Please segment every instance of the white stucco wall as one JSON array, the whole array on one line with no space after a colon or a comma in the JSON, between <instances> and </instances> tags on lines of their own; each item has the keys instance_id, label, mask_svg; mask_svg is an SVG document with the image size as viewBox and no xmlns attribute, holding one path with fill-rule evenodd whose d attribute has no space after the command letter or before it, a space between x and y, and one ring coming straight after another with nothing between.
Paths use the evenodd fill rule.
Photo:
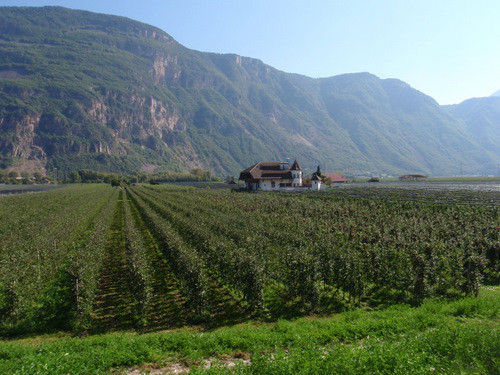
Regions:
<instances>
[{"instance_id":1,"label":"white stucco wall","mask_svg":"<svg viewBox=\"0 0 500 375\"><path fill-rule=\"evenodd\" d=\"M312 180L312 190L320 190L321 188L321 181L314 180L313 182Z\"/></svg>"},{"instance_id":2,"label":"white stucco wall","mask_svg":"<svg viewBox=\"0 0 500 375\"><path fill-rule=\"evenodd\" d=\"M277 190L284 189L287 187L280 186L280 184L285 183L292 183L292 180L286 180L284 181L279 179L277 180L261 180L258 187L264 191ZM274 188L273 185L273 181L274 183Z\"/></svg>"}]
</instances>

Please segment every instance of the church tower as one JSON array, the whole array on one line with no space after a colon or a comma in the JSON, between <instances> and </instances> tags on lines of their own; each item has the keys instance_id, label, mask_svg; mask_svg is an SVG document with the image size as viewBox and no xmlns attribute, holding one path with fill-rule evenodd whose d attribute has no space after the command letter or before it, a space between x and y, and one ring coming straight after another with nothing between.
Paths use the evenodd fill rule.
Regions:
<instances>
[{"instance_id":1,"label":"church tower","mask_svg":"<svg viewBox=\"0 0 500 375\"><path fill-rule=\"evenodd\" d=\"M295 187L301 187L302 185L302 175L303 173L301 168L296 159L293 164L290 168L290 170L292 177L292 186Z\"/></svg>"}]
</instances>

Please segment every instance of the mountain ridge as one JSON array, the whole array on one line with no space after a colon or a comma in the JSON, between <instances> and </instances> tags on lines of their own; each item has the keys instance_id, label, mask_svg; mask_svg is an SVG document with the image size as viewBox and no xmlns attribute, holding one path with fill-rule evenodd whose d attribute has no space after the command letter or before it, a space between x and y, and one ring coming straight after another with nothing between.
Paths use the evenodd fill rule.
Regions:
<instances>
[{"instance_id":1,"label":"mountain ridge","mask_svg":"<svg viewBox=\"0 0 500 375\"><path fill-rule=\"evenodd\" d=\"M320 163L325 171L342 171L348 175L369 171L374 173L402 174L411 172L438 175L457 174L460 161L466 173L489 173L500 156L493 146L498 145L494 135L492 145L482 137L473 137L472 116L437 104L435 100L397 79L381 79L369 73L351 73L325 78L314 78L280 71L257 59L235 55L200 52L184 47L159 28L125 18L57 7L25 8L8 7L2 9L0 16L0 161L5 166L29 162L69 171L80 168L119 172L138 170L145 165L156 165L161 169L178 172L200 167L218 174L235 174L257 161L298 158L303 166L313 169ZM493 120L484 124L484 132L495 135L500 130Z\"/></svg>"}]
</instances>

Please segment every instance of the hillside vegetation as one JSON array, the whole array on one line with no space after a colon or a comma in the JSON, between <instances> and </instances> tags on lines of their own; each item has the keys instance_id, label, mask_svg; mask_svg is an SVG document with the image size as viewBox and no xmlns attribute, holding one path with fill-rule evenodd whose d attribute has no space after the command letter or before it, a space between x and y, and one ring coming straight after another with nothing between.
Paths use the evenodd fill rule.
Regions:
<instances>
[{"instance_id":1,"label":"hillside vegetation","mask_svg":"<svg viewBox=\"0 0 500 375\"><path fill-rule=\"evenodd\" d=\"M319 79L281 72L255 59L229 54L202 53L182 46L162 30L125 18L55 7L32 8L3 7L0 15L0 167L57 169L64 173L84 169L121 173L137 171L146 166L176 172L200 168L219 175L234 174L260 160L283 160L289 157L299 159L304 167L311 169L324 163L324 170L341 170L348 175L368 171L376 173L405 174L410 172L434 175L473 174L494 174L500 155L498 122L494 120L477 125L476 120L489 110L498 112L499 102L489 102L476 113L448 110L439 106L434 100L396 79L380 79L368 73L351 74Z\"/></svg>"}]
</instances>

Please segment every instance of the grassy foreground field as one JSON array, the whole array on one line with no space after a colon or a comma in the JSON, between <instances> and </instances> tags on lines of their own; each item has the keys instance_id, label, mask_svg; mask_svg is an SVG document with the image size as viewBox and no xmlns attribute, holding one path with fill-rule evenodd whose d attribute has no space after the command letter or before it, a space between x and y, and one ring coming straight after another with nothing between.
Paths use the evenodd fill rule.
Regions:
<instances>
[{"instance_id":1,"label":"grassy foreground field","mask_svg":"<svg viewBox=\"0 0 500 375\"><path fill-rule=\"evenodd\" d=\"M355 310L327 317L312 317L278 321L274 323L247 323L208 331L195 328L144 334L121 332L86 337L42 336L0 342L0 373L5 374L145 374L181 373L230 374L498 374L500 370L500 288L483 288L479 298L470 297L455 301L429 300L417 308L399 305L378 311Z\"/></svg>"},{"instance_id":2,"label":"grassy foreground field","mask_svg":"<svg viewBox=\"0 0 500 375\"><path fill-rule=\"evenodd\" d=\"M500 282L499 192L430 191L407 189L339 190L316 194L249 194L230 191L181 187L140 185L119 189L100 184L62 188L36 194L0 197L0 336L0 373L66 374L163 372L286 374L348 373L499 373L499 338Z\"/></svg>"}]
</instances>

